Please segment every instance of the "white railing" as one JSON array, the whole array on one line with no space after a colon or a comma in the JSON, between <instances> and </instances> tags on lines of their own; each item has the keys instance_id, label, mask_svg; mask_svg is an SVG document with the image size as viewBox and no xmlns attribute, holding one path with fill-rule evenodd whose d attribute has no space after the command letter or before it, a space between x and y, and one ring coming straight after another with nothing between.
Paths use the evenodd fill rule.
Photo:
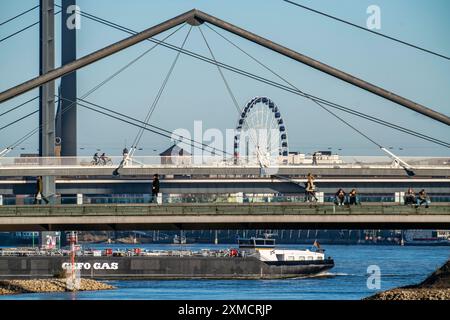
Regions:
<instances>
[{"instance_id":1,"label":"white railing","mask_svg":"<svg viewBox=\"0 0 450 320\"><path fill-rule=\"evenodd\" d=\"M126 162L125 167L225 167L233 166L246 167L260 167L259 160L255 157L241 157L237 160L232 157L212 156L136 156ZM0 168L31 167L119 167L124 157L118 156L107 157L109 160L105 163L101 160L96 163L91 156L80 156L78 157L0 157ZM296 167L309 167L313 166L322 167L389 167L398 167L389 156L344 156L332 159L317 159L313 165L312 157L307 156L301 162L293 163L286 157L281 157L270 162L271 167L291 166ZM401 159L413 167L437 167L450 168L450 157L434 157L418 156L416 157L402 157Z\"/></svg>"}]
</instances>

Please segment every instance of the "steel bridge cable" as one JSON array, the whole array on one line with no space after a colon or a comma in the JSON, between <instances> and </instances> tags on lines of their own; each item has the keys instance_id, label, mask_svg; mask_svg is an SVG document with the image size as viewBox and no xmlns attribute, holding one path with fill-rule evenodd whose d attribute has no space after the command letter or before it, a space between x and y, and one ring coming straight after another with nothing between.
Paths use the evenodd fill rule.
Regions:
<instances>
[{"instance_id":1,"label":"steel bridge cable","mask_svg":"<svg viewBox=\"0 0 450 320\"><path fill-rule=\"evenodd\" d=\"M78 98L77 100L89 105L109 112L136 122L141 123L144 127L144 125L164 132L169 134L173 134L171 131L165 129L132 117L101 105L82 99ZM214 149L215 151L219 151L223 153L224 154L233 155L231 154L226 152L226 151L215 148L208 145L204 143L196 141L178 134L174 134L178 137L184 139L193 143L196 143L208 148ZM65 100L70 102L74 102L71 100L63 97L59 97L60 99ZM79 103L78 101L77 104Z\"/></svg>"},{"instance_id":2,"label":"steel bridge cable","mask_svg":"<svg viewBox=\"0 0 450 320\"><path fill-rule=\"evenodd\" d=\"M147 54L159 45L159 43L157 43L151 47L122 67L96 86L90 90L81 97L85 98L100 88L128 68ZM27 140L36 133L37 133L42 126L38 126L38 127L32 130L11 145L6 148L12 150L22 143ZM165 37L164 36L163 41L167 40L169 38L184 27L186 25L183 24ZM72 103L61 111L61 115L63 114L75 105L73 101Z\"/></svg>"},{"instance_id":3,"label":"steel bridge cable","mask_svg":"<svg viewBox=\"0 0 450 320\"><path fill-rule=\"evenodd\" d=\"M305 98L318 101L328 105L332 107L336 107L340 110L379 124L384 125L397 130L419 137L423 136L430 139L440 143L446 147L450 147L450 144L445 142L414 131L391 123L360 112L354 110L343 106L309 94L299 89L285 78L280 75L276 72L251 55L229 39L219 32L207 24L205 24L207 27L223 39L243 53L264 68L299 92L303 94Z\"/></svg>"},{"instance_id":4,"label":"steel bridge cable","mask_svg":"<svg viewBox=\"0 0 450 320\"><path fill-rule=\"evenodd\" d=\"M450 144L444 142L440 143L438 139L433 138L429 137L434 141L429 140L426 135L418 133L413 133L414 131L405 128L401 129L402 127L392 124L388 126L388 122L364 114L360 112L353 111L353 110L314 96L312 95L303 93L296 89L293 89L284 85L268 79L256 75L243 70L225 64L221 62L217 62L221 67L231 71L272 86L301 96L305 98L316 100L321 102L333 108L335 108L354 115L360 117L373 121L392 128L418 137L425 140L448 147L450 146ZM186 54L212 64L217 64L214 62L207 58L202 56L189 53Z\"/></svg>"},{"instance_id":5,"label":"steel bridge cable","mask_svg":"<svg viewBox=\"0 0 450 320\"><path fill-rule=\"evenodd\" d=\"M0 114L0 117L9 113L15 110L16 110L32 101L33 101L39 98L39 96L37 96L24 102L19 105L12 108L11 109Z\"/></svg>"},{"instance_id":6,"label":"steel bridge cable","mask_svg":"<svg viewBox=\"0 0 450 320\"><path fill-rule=\"evenodd\" d=\"M217 65L217 61L207 40L200 26L199 25L199 29L204 40L213 59L216 64L218 70L226 86L228 91L231 96L239 114L241 113L241 111L233 93L219 65ZM298 186L300 186L301 185L288 177L286 177L274 174L272 176L292 183ZM259 153L259 149L258 147L257 151L259 155L259 163L260 169L265 168L268 166L264 164ZM255 145L256 147L256 142L250 134L249 137ZM248 124L249 123L245 122L247 126L248 129L250 129Z\"/></svg>"},{"instance_id":7,"label":"steel bridge cable","mask_svg":"<svg viewBox=\"0 0 450 320\"><path fill-rule=\"evenodd\" d=\"M343 111L368 120L379 123L383 125L408 134L413 135L421 139L441 145L441 146L450 147L450 145L446 142L437 142L441 140L439 140L434 138L428 139L426 135L418 133L411 133L415 131L408 129L399 129L403 128L396 125L389 126L386 121L380 120L373 120L378 118L367 116L360 112L346 110L333 103L327 103L318 98L317 100L333 108L338 109ZM269 85L291 93L301 96L305 98L310 98L313 96L309 95L307 96L295 89L286 86L268 79L255 75L239 69L233 67L227 66L218 62L221 67L242 75L255 80ZM214 63L207 61L204 62Z\"/></svg>"},{"instance_id":8,"label":"steel bridge cable","mask_svg":"<svg viewBox=\"0 0 450 320\"><path fill-rule=\"evenodd\" d=\"M19 34L33 27L34 26L39 24L39 21L38 21L23 28L5 37L0 39L0 43ZM59 11L54 13L55 16L61 12L62 11Z\"/></svg>"},{"instance_id":9,"label":"steel bridge cable","mask_svg":"<svg viewBox=\"0 0 450 320\"><path fill-rule=\"evenodd\" d=\"M354 126L347 121L321 104L321 103L314 99L309 98L306 94L283 78L268 67L236 45L231 41L228 41L231 43L236 47L238 48L248 56L250 57L271 72L290 85L300 93L305 96L311 100L320 107L329 113L349 127L375 145L380 148L384 147L359 129ZM213 60L217 63L215 59ZM207 40L204 37L205 41ZM213 30L212 28L209 29ZM210 50L209 46L208 47Z\"/></svg>"},{"instance_id":10,"label":"steel bridge cable","mask_svg":"<svg viewBox=\"0 0 450 320\"><path fill-rule=\"evenodd\" d=\"M312 99L309 99L312 101L320 107L326 111L345 124L359 134L380 148L382 148L382 146L373 139L359 129L352 125L341 117L324 106L316 100ZM300 90L271 69L257 59L252 56L236 45L230 40L229 42L231 43L241 51L251 58L266 69L290 85L299 92L303 94L306 94ZM214 30L210 27L211 30L216 31Z\"/></svg>"},{"instance_id":11,"label":"steel bridge cable","mask_svg":"<svg viewBox=\"0 0 450 320\"><path fill-rule=\"evenodd\" d=\"M175 58L171 65L169 70L150 108L145 119L145 122L148 123L153 113L156 108L158 103L171 76L179 58L181 53L181 51L184 47L189 37L190 33L192 29L191 25L186 35L182 44L181 49L177 53ZM144 133L144 129L140 129L133 143L132 148L130 152L130 156L132 156L138 145Z\"/></svg>"},{"instance_id":12,"label":"steel bridge cable","mask_svg":"<svg viewBox=\"0 0 450 320\"><path fill-rule=\"evenodd\" d=\"M167 138L172 139L172 135L166 134L149 128L149 124L133 118L128 116L125 117L129 118L136 122L134 122L120 118L111 114L111 112L109 113L102 111L96 109L84 104L85 103L76 102L82 107L90 110L104 115L115 119L120 121L137 127L143 130L149 131L156 134ZM200 147L192 143L191 146L195 148L203 150L203 147ZM217 151L220 151L219 149L213 148ZM122 167L120 166L116 170L120 169ZM138 123L143 123L143 125L138 124ZM193 140L196 143L200 143ZM225 153L225 151L221 151L223 152ZM208 146L211 148L213 147Z\"/></svg>"},{"instance_id":13,"label":"steel bridge cable","mask_svg":"<svg viewBox=\"0 0 450 320\"><path fill-rule=\"evenodd\" d=\"M29 12L33 11L34 9L39 8L39 5L37 5L15 16L4 21L0 23L0 26L2 26L22 16Z\"/></svg>"},{"instance_id":14,"label":"steel bridge cable","mask_svg":"<svg viewBox=\"0 0 450 320\"><path fill-rule=\"evenodd\" d=\"M211 56L225 85L228 92L239 115L243 112L242 111L232 90L231 87L228 82L220 67L217 63L217 61L211 47L206 38L201 28L201 26L198 26L198 28L206 45ZM258 137L252 137L250 134L249 137L251 139L255 146L257 146L257 141L254 139ZM245 122L246 125L249 130L249 132L251 132L249 126L247 122ZM259 147L257 152L258 152L259 156L261 156L259 153ZM260 160L260 167L262 167L262 164Z\"/></svg>"},{"instance_id":15,"label":"steel bridge cable","mask_svg":"<svg viewBox=\"0 0 450 320\"><path fill-rule=\"evenodd\" d=\"M380 148L382 148L382 145L381 145L365 134L360 130L352 125L348 122L333 112L316 101L315 100L311 100L314 102L326 111L351 128L355 131ZM295 87L293 87L299 91L299 92L304 93L301 91Z\"/></svg>"},{"instance_id":16,"label":"steel bridge cable","mask_svg":"<svg viewBox=\"0 0 450 320\"><path fill-rule=\"evenodd\" d=\"M236 108L239 114L241 114L242 110L241 110L236 98L230 86L221 69L219 65L215 64L219 73L232 100L234 105ZM198 28L206 45L211 56L214 61L214 62L218 62L217 61L213 52L201 28L201 26L198 26Z\"/></svg>"},{"instance_id":17,"label":"steel bridge cable","mask_svg":"<svg viewBox=\"0 0 450 320\"><path fill-rule=\"evenodd\" d=\"M308 94L307 98L315 99L331 107L339 109L345 112L351 113L356 116L364 118L373 121L391 128L417 137L424 140L446 147L450 147L450 144L414 131L396 125L362 113L353 111L340 105L312 95ZM213 60L191 51L184 49L181 53L214 65L218 64L223 68L233 72L267 84L292 93L305 97L305 95L299 92L274 81L258 76L238 68L236 68L218 61L214 62ZM130 34L136 34L137 32L117 24L84 12L79 14L89 19L127 33ZM180 48L167 43L159 42L164 47L174 50L179 50ZM151 38L148 41L155 43L159 41Z\"/></svg>"},{"instance_id":18,"label":"steel bridge cable","mask_svg":"<svg viewBox=\"0 0 450 320\"><path fill-rule=\"evenodd\" d=\"M331 15L315 9L311 8L289 0L282 0L282 1L315 13L340 22L365 31L385 38L396 42L413 48L422 51L442 58L450 61L450 57L444 55L418 46L388 35L377 32L360 26L356 24Z\"/></svg>"},{"instance_id":19,"label":"steel bridge cable","mask_svg":"<svg viewBox=\"0 0 450 320\"><path fill-rule=\"evenodd\" d=\"M17 123L33 115L38 112L39 112L39 108L38 110L36 110L24 116L17 119L2 127L0 127L0 131L2 131L4 129L8 128L8 127Z\"/></svg>"},{"instance_id":20,"label":"steel bridge cable","mask_svg":"<svg viewBox=\"0 0 450 320\"><path fill-rule=\"evenodd\" d=\"M253 75L242 70L217 62L217 64L221 64L222 67L234 72L248 77L261 82L274 86L287 91L291 91L292 93L299 94L298 92L293 92L288 88L269 80L263 78L258 76ZM136 32L130 29L125 28L113 23L109 23L106 20L99 18L96 20L95 16L89 16L84 13L80 13L84 16L90 19L131 34L135 34ZM214 62L207 58L187 50L183 50L182 53L209 63L215 64ZM148 39L148 40L174 50L178 50L179 48L175 46L165 43L162 41L152 39ZM18 143L21 143L38 131L38 129L32 131L28 134L18 141ZM435 143L440 144L440 143L426 139L423 134L418 134L417 137ZM448 143L444 142L443 146L449 147ZM410 134L410 132L404 132ZM103 23L100 19L104 21Z\"/></svg>"}]
</instances>

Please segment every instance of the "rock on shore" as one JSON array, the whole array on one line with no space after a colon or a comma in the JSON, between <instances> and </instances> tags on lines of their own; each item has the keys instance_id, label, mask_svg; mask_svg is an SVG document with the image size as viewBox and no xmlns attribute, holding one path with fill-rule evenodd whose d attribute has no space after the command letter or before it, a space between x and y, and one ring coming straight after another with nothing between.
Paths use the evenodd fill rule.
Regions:
<instances>
[{"instance_id":1,"label":"rock on shore","mask_svg":"<svg viewBox=\"0 0 450 320\"><path fill-rule=\"evenodd\" d=\"M443 266L434 272L422 282L418 284L394 289L382 292L366 298L363 300L450 300L450 259Z\"/></svg>"},{"instance_id":2,"label":"rock on shore","mask_svg":"<svg viewBox=\"0 0 450 320\"><path fill-rule=\"evenodd\" d=\"M365 300L450 300L450 289L414 289L402 288L398 288L376 294L376 295L363 299Z\"/></svg>"},{"instance_id":3,"label":"rock on shore","mask_svg":"<svg viewBox=\"0 0 450 320\"><path fill-rule=\"evenodd\" d=\"M30 293L58 292L62 292L69 291L66 286L66 282L65 279L36 279L34 280L4 280L0 281L0 295ZM90 279L85 279L81 278L80 287L79 291L84 291L107 290L114 289L114 287L110 285L94 280Z\"/></svg>"}]
</instances>

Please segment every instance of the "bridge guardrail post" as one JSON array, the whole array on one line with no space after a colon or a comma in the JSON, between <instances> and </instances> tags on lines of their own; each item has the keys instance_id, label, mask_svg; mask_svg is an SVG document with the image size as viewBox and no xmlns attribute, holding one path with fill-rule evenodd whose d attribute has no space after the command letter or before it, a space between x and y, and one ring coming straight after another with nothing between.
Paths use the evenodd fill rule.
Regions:
<instances>
[{"instance_id":1,"label":"bridge guardrail post","mask_svg":"<svg viewBox=\"0 0 450 320\"><path fill-rule=\"evenodd\" d=\"M324 192L317 192L316 194L317 198L317 202L320 203L324 203Z\"/></svg>"},{"instance_id":2,"label":"bridge guardrail post","mask_svg":"<svg viewBox=\"0 0 450 320\"><path fill-rule=\"evenodd\" d=\"M402 203L403 201L405 192L395 192L395 203Z\"/></svg>"},{"instance_id":3,"label":"bridge guardrail post","mask_svg":"<svg viewBox=\"0 0 450 320\"><path fill-rule=\"evenodd\" d=\"M82 205L83 203L83 194L79 194L81 193L77 194L77 205Z\"/></svg>"},{"instance_id":4,"label":"bridge guardrail post","mask_svg":"<svg viewBox=\"0 0 450 320\"><path fill-rule=\"evenodd\" d=\"M239 203L243 203L243 197L244 199L243 192L239 192L237 193L236 194L236 202Z\"/></svg>"},{"instance_id":5,"label":"bridge guardrail post","mask_svg":"<svg viewBox=\"0 0 450 320\"><path fill-rule=\"evenodd\" d=\"M163 195L162 193L158 193L157 196L157 204L162 204L163 202Z\"/></svg>"}]
</instances>

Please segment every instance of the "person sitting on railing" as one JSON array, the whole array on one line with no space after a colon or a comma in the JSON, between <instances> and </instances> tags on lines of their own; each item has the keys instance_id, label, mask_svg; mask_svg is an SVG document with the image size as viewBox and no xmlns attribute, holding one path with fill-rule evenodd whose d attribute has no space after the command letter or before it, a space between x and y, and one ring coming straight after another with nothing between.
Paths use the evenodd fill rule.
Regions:
<instances>
[{"instance_id":1,"label":"person sitting on railing","mask_svg":"<svg viewBox=\"0 0 450 320\"><path fill-rule=\"evenodd\" d=\"M356 205L360 204L359 197L356 191L356 189L352 189L348 196L348 201L349 205Z\"/></svg>"},{"instance_id":2,"label":"person sitting on railing","mask_svg":"<svg viewBox=\"0 0 450 320\"><path fill-rule=\"evenodd\" d=\"M416 198L414 190L411 188L410 187L406 193L405 192L404 199L404 204L406 205L411 204L411 205L416 203Z\"/></svg>"},{"instance_id":3,"label":"person sitting on railing","mask_svg":"<svg viewBox=\"0 0 450 320\"><path fill-rule=\"evenodd\" d=\"M423 188L418 194L418 196L416 202L416 209L424 203L426 204L425 207L428 208L430 203L430 200L427 194Z\"/></svg>"},{"instance_id":4,"label":"person sitting on railing","mask_svg":"<svg viewBox=\"0 0 450 320\"><path fill-rule=\"evenodd\" d=\"M346 194L343 189L340 188L335 194L335 202L333 202L337 205L344 205L346 196Z\"/></svg>"}]
</instances>

